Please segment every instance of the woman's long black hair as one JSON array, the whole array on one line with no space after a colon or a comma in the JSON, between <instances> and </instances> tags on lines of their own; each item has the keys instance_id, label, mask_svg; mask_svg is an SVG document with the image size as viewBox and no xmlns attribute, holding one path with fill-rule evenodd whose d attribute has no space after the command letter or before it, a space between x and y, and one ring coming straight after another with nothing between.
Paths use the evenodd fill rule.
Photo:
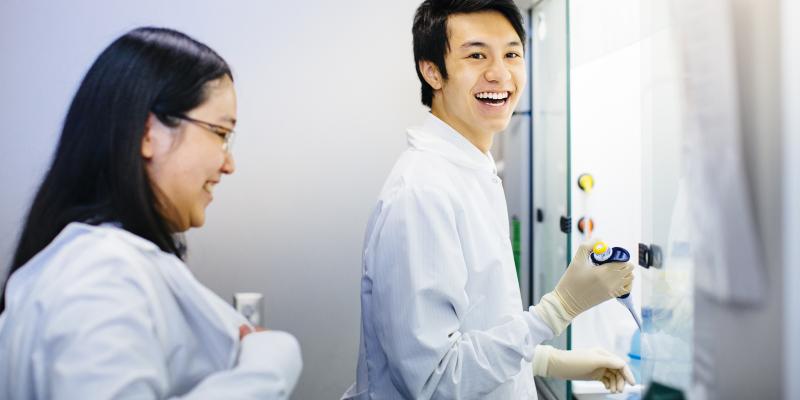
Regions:
<instances>
[{"instance_id":1,"label":"woman's long black hair","mask_svg":"<svg viewBox=\"0 0 800 400\"><path fill-rule=\"evenodd\" d=\"M224 76L233 77L228 64L209 47L180 32L164 28L142 27L129 32L116 40L100 54L85 76L70 106L52 163L34 199L23 228L9 272L8 277L48 245L67 224L77 221L93 224L112 222L121 224L122 228L154 243L164 251L183 258L184 246L162 214L162 208L147 174L141 152L142 139L149 113L156 115L163 123L173 126L176 119L168 117L183 114L202 104L207 98L206 83ZM5 285L3 285L0 312L5 309Z\"/></svg>"}]
</instances>

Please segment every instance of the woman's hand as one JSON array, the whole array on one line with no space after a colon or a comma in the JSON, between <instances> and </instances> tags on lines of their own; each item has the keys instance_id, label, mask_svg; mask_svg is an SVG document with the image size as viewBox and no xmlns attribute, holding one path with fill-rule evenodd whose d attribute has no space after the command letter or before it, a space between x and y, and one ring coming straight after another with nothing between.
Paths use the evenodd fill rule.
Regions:
<instances>
[{"instance_id":1,"label":"woman's hand","mask_svg":"<svg viewBox=\"0 0 800 400\"><path fill-rule=\"evenodd\" d=\"M260 332L268 330L260 326L255 326L252 328L245 324L243 324L239 326L240 341L244 339L248 334L255 332Z\"/></svg>"}]
</instances>

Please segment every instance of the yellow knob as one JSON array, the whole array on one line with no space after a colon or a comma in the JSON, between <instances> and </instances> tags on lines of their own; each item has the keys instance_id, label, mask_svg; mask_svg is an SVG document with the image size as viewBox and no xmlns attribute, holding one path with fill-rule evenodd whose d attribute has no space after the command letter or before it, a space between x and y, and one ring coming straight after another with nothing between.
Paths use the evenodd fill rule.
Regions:
<instances>
[{"instance_id":1,"label":"yellow knob","mask_svg":"<svg viewBox=\"0 0 800 400\"><path fill-rule=\"evenodd\" d=\"M583 174L579 176L579 181L578 179L579 186L582 190L588 192L592 190L594 185L594 179L592 175L588 174Z\"/></svg>"},{"instance_id":2,"label":"yellow knob","mask_svg":"<svg viewBox=\"0 0 800 400\"><path fill-rule=\"evenodd\" d=\"M599 241L593 246L593 253L598 256L604 254L608 249L608 248L605 242Z\"/></svg>"}]
</instances>

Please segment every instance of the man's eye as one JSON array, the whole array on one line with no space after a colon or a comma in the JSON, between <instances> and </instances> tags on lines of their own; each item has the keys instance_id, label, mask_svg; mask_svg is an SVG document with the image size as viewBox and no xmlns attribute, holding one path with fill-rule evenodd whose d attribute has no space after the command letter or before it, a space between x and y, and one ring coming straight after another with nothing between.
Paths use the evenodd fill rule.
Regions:
<instances>
[{"instance_id":1,"label":"man's eye","mask_svg":"<svg viewBox=\"0 0 800 400\"><path fill-rule=\"evenodd\" d=\"M511 52L512 53L507 53L507 55L505 55L509 58L518 58L522 57L519 53Z\"/></svg>"},{"instance_id":2,"label":"man's eye","mask_svg":"<svg viewBox=\"0 0 800 400\"><path fill-rule=\"evenodd\" d=\"M478 59L484 59L486 58L483 54L479 53L473 53L469 55L469 58Z\"/></svg>"}]
</instances>

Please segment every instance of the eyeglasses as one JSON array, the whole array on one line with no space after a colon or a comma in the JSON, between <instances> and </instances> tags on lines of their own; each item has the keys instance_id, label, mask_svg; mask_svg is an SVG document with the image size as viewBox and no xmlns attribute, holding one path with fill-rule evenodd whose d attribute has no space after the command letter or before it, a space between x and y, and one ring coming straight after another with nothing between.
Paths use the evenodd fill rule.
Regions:
<instances>
[{"instance_id":1,"label":"eyeglasses","mask_svg":"<svg viewBox=\"0 0 800 400\"><path fill-rule=\"evenodd\" d=\"M222 147L224 151L230 154L233 146L233 141L235 134L234 130L218 125L199 120L182 115L173 115L173 117L193 124L219 136L223 139L223 145Z\"/></svg>"}]
</instances>

